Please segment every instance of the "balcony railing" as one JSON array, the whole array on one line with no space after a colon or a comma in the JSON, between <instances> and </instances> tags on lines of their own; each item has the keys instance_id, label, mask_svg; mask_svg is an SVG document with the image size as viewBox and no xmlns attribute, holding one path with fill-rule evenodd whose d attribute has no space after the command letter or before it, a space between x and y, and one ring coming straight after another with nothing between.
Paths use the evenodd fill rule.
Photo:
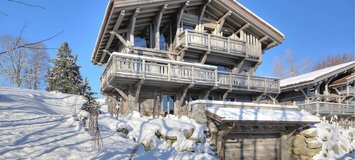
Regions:
<instances>
[{"instance_id":1,"label":"balcony railing","mask_svg":"<svg viewBox=\"0 0 355 160\"><path fill-rule=\"evenodd\" d=\"M355 115L355 108L353 103L353 105L349 104L345 104L328 102L311 102L307 103L298 105L300 109L305 110L311 112L309 113L324 115L351 115L351 116Z\"/></svg>"},{"instance_id":2,"label":"balcony railing","mask_svg":"<svg viewBox=\"0 0 355 160\"><path fill-rule=\"evenodd\" d=\"M190 30L185 30L185 31L181 33L178 37L177 45L176 43L177 48L193 48L207 51L216 52L238 56L240 56L255 59L259 59L261 56L261 48L254 45L248 44L248 43L244 41L226 37L211 34L198 32Z\"/></svg>"},{"instance_id":3,"label":"balcony railing","mask_svg":"<svg viewBox=\"0 0 355 160\"><path fill-rule=\"evenodd\" d=\"M139 79L144 79L162 81L167 81L177 83L181 83L201 85L214 86L218 88L236 90L242 90L264 92L275 93L279 93L280 90L279 85L279 80L275 78L261 77L237 74L233 74L230 72L226 72L218 71L216 66L198 64L192 63L182 62L156 58L120 53L113 53L107 64L107 66L101 78L101 87L104 88L110 77L119 77Z\"/></svg>"}]
</instances>

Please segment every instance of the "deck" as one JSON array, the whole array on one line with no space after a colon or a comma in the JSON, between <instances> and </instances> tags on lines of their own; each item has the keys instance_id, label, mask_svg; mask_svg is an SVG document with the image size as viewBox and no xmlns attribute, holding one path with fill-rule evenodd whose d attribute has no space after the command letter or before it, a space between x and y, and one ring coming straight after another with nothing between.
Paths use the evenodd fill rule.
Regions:
<instances>
[{"instance_id":1,"label":"deck","mask_svg":"<svg viewBox=\"0 0 355 160\"><path fill-rule=\"evenodd\" d=\"M313 114L326 115L335 115L350 116L354 116L355 114L355 109L354 105L348 104L344 104L328 102L310 102L310 103L298 105L300 109L305 110Z\"/></svg>"},{"instance_id":2,"label":"deck","mask_svg":"<svg viewBox=\"0 0 355 160\"><path fill-rule=\"evenodd\" d=\"M120 84L135 83L139 80L158 83L159 84L167 84L171 86L186 85L192 85L196 87L212 87L218 89L223 89L233 91L244 91L274 93L280 93L279 80L280 79L239 74L233 74L230 72L218 71L216 66L206 65L194 63L190 63L150 57L129 54L121 53L113 53L107 64L107 66L101 78L101 88L104 92L108 83L114 81L119 81Z\"/></svg>"},{"instance_id":3,"label":"deck","mask_svg":"<svg viewBox=\"0 0 355 160\"><path fill-rule=\"evenodd\" d=\"M228 55L245 58L256 61L260 60L262 53L261 46L255 45L250 44L245 41L232 38L205 33L195 31L191 30L186 30L178 36L178 40L176 45L176 49L179 50L185 49L188 50L199 50L201 51L215 53Z\"/></svg>"}]
</instances>

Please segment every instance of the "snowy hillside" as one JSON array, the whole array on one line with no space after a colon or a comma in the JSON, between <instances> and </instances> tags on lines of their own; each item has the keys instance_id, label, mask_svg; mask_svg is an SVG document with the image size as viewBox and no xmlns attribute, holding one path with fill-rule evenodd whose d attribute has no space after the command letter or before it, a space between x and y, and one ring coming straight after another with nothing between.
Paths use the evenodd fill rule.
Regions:
<instances>
[{"instance_id":1,"label":"snowy hillside","mask_svg":"<svg viewBox=\"0 0 355 160\"><path fill-rule=\"evenodd\" d=\"M81 127L75 118L80 111L79 109L84 100L80 96L58 93L50 93L42 91L38 91L9 88L0 88L0 159L98 159L142 159L146 160L153 159L216 159L215 157L208 154L210 151L204 135L205 127L185 117L179 119L173 116L166 118L153 118L143 117L136 113L116 119L111 117L104 111L99 118L100 127L103 140L103 149L98 153L93 147L92 137ZM161 140L155 135L158 131L162 137L167 139L172 138L179 143L174 143L170 140ZM116 131L120 128L130 128L128 135ZM189 139L185 138L187 134ZM103 110L107 107L103 106Z\"/></svg>"}]
</instances>

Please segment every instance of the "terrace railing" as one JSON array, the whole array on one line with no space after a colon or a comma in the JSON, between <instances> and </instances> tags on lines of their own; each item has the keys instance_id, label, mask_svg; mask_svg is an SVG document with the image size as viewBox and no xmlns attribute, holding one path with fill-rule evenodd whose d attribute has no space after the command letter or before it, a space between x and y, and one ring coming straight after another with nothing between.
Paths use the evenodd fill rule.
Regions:
<instances>
[{"instance_id":1,"label":"terrace railing","mask_svg":"<svg viewBox=\"0 0 355 160\"><path fill-rule=\"evenodd\" d=\"M244 41L236 39L221 36L205 33L195 31L191 30L185 30L185 31L181 33L178 37L177 45L176 43L177 48L181 47L188 48L192 48L199 49L207 51L216 52L238 56L245 56L248 58L252 58L257 59L261 58L261 48L256 45L251 45Z\"/></svg>"},{"instance_id":2,"label":"terrace railing","mask_svg":"<svg viewBox=\"0 0 355 160\"><path fill-rule=\"evenodd\" d=\"M219 88L235 90L241 90L265 92L275 93L279 93L280 90L279 85L279 80L275 78L262 77L238 74L234 74L229 72L218 71L216 66L197 64L156 58L120 53L115 53L111 55L101 79L101 86L103 89L111 77L121 77L139 79L145 79L161 81L170 81L176 83L196 84L201 85L214 86Z\"/></svg>"},{"instance_id":3,"label":"terrace railing","mask_svg":"<svg viewBox=\"0 0 355 160\"><path fill-rule=\"evenodd\" d=\"M353 105L349 104L345 104L328 102L311 102L307 103L298 105L300 109L308 111L314 114L325 115L345 115L354 116L355 114L355 108L353 103Z\"/></svg>"}]
</instances>

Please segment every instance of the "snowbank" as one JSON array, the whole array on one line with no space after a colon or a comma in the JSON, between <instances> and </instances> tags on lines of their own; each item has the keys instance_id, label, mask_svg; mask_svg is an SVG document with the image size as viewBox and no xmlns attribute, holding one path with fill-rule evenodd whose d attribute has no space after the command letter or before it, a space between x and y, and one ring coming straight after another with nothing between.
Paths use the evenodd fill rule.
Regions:
<instances>
[{"instance_id":1,"label":"snowbank","mask_svg":"<svg viewBox=\"0 0 355 160\"><path fill-rule=\"evenodd\" d=\"M319 154L318 154L312 158L316 160L321 159L355 159L355 129L353 128L348 129L344 129L336 125L322 122L323 123L316 124L315 126L317 130L318 134L318 141L322 143L322 149Z\"/></svg>"},{"instance_id":2,"label":"snowbank","mask_svg":"<svg viewBox=\"0 0 355 160\"><path fill-rule=\"evenodd\" d=\"M24 90L13 88L0 88L0 159L79 159L130 159L132 152L138 144L121 136L114 131L103 126L100 127L104 145L102 150L98 153L93 147L93 139L83 128L72 114L78 113L83 100L80 96L58 93L51 93L43 91ZM82 112L76 117L87 116L86 112Z\"/></svg>"},{"instance_id":3,"label":"snowbank","mask_svg":"<svg viewBox=\"0 0 355 160\"><path fill-rule=\"evenodd\" d=\"M117 120L111 117L103 116L100 120L101 124L113 130L121 132L126 131L127 137L141 144L136 153L133 159L190 159L192 158L197 159L215 159L214 154L210 149L208 139L206 139L205 132L207 131L207 127L196 122L195 121L184 116L178 117L171 115L164 117L146 117L142 116L137 112L133 112L133 113L123 117L118 117Z\"/></svg>"}]
</instances>

